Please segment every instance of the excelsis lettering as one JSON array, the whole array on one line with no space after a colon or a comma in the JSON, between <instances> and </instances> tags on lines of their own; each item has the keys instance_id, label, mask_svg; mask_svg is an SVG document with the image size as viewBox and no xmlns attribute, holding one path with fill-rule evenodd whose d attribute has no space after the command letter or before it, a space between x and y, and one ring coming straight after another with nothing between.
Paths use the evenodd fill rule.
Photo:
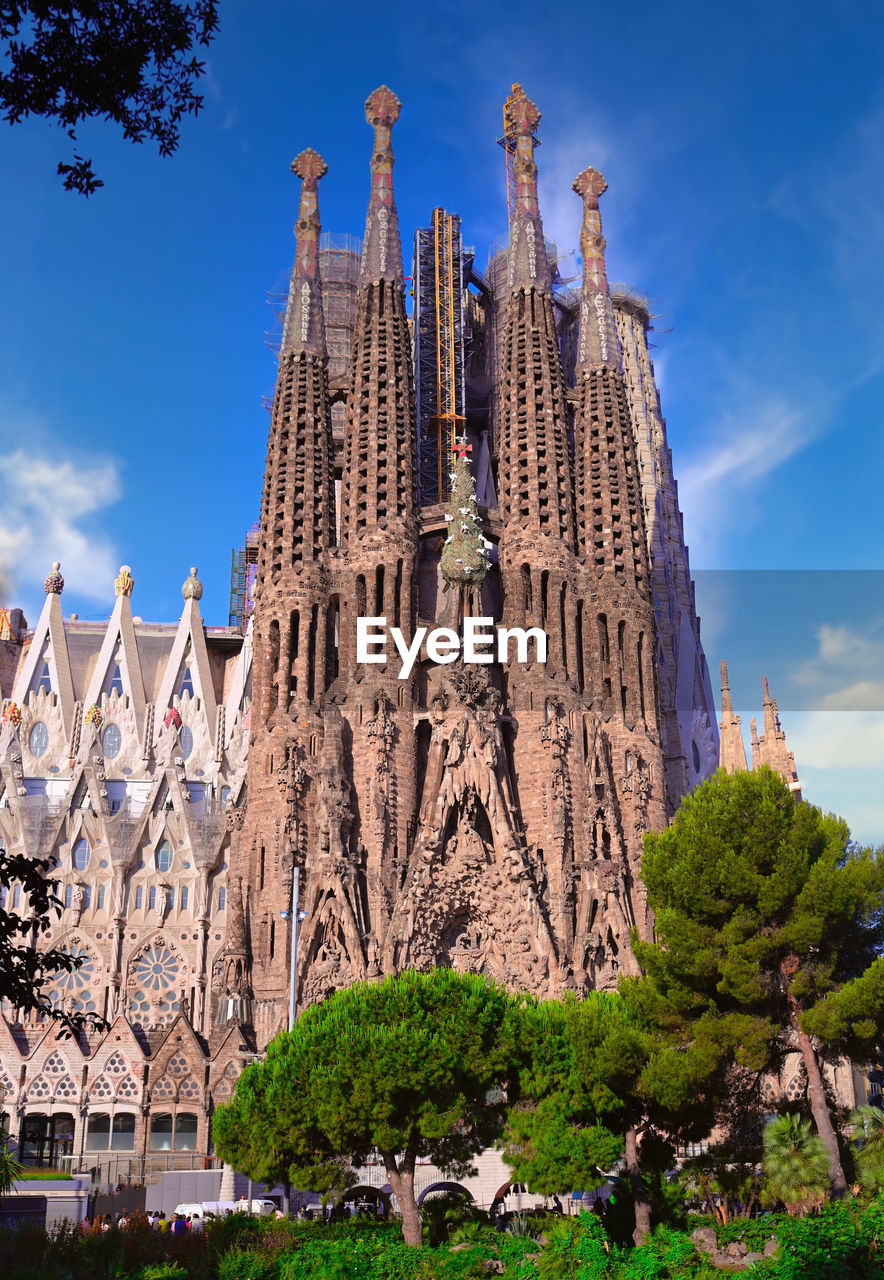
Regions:
<instances>
[{"instance_id":1,"label":"excelsis lettering","mask_svg":"<svg viewBox=\"0 0 884 1280\"><path fill-rule=\"evenodd\" d=\"M529 642L533 642L534 655L530 660L545 664L547 656L547 633L540 628L495 627L493 618L464 617L462 636L449 627L432 628L418 627L409 646L400 628L386 626L386 617L357 617L356 663L387 664L387 636L391 637L401 660L399 679L407 679L425 643L427 659L438 664L452 663L460 657L467 663L489 664L496 661L503 663L509 661L511 641L515 646L516 661L526 664L529 660Z\"/></svg>"}]
</instances>

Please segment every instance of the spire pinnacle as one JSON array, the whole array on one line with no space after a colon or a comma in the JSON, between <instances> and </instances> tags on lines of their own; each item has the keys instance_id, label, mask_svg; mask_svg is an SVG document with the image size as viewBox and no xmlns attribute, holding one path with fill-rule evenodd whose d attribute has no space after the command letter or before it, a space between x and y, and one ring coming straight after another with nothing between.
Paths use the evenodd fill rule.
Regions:
<instances>
[{"instance_id":1,"label":"spire pinnacle","mask_svg":"<svg viewBox=\"0 0 884 1280\"><path fill-rule=\"evenodd\" d=\"M292 170L302 181L297 222L295 227L297 242L295 263L291 278L281 351L281 355L293 352L325 357L326 353L321 284L318 261L320 225L317 192L317 184L327 171L327 164L315 149L307 148L292 161Z\"/></svg>"},{"instance_id":2,"label":"spire pinnacle","mask_svg":"<svg viewBox=\"0 0 884 1280\"><path fill-rule=\"evenodd\" d=\"M719 767L729 772L745 771L747 767L746 755L741 730L741 717L735 714L730 693L726 663L723 659L720 665L721 681L722 718L719 725L720 731L720 746Z\"/></svg>"},{"instance_id":3,"label":"spire pinnacle","mask_svg":"<svg viewBox=\"0 0 884 1280\"><path fill-rule=\"evenodd\" d=\"M605 254L606 243L602 233L599 198L608 188L603 175L591 166L579 173L571 188L580 196L583 204L580 238L583 272L577 363L578 371L608 364L621 368L621 351L606 273Z\"/></svg>"},{"instance_id":4,"label":"spire pinnacle","mask_svg":"<svg viewBox=\"0 0 884 1280\"><path fill-rule=\"evenodd\" d=\"M534 158L535 130L542 116L535 103L526 96L520 96L510 103L507 114L515 134L515 151L513 161L513 173L515 185L515 198L510 233L509 264L509 285L512 290L529 288L547 293L551 291L551 278L539 208L537 188L537 168Z\"/></svg>"},{"instance_id":5,"label":"spire pinnacle","mask_svg":"<svg viewBox=\"0 0 884 1280\"><path fill-rule=\"evenodd\" d=\"M402 255L397 213L394 199L392 177L394 161L391 140L392 128L399 117L402 102L387 86L381 86L368 97L365 106L366 120L374 129L374 144L371 162L372 181L363 250L360 284L383 279L402 283L403 278Z\"/></svg>"}]
</instances>

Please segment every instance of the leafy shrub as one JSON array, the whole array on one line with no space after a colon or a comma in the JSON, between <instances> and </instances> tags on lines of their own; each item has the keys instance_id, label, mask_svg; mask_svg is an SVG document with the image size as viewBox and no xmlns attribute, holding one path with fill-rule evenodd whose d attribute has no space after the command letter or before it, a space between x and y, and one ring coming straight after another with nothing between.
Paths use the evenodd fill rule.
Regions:
<instances>
[{"instance_id":1,"label":"leafy shrub","mask_svg":"<svg viewBox=\"0 0 884 1280\"><path fill-rule=\"evenodd\" d=\"M148 1265L139 1273L138 1280L188 1280L188 1272L186 1268L178 1266L173 1263L166 1262L158 1265Z\"/></svg>"},{"instance_id":2,"label":"leafy shrub","mask_svg":"<svg viewBox=\"0 0 884 1280\"><path fill-rule=\"evenodd\" d=\"M251 1250L231 1249L218 1260L218 1280L275 1280L279 1270L277 1263L268 1259L265 1254Z\"/></svg>"}]
</instances>

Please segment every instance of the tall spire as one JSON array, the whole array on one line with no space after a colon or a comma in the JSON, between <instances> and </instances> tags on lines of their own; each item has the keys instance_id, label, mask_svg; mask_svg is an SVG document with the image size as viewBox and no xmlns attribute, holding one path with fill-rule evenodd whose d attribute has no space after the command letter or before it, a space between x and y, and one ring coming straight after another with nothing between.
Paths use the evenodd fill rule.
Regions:
<instances>
[{"instance_id":1,"label":"tall spire","mask_svg":"<svg viewBox=\"0 0 884 1280\"><path fill-rule=\"evenodd\" d=\"M800 799L800 785L795 764L794 754L788 750L785 733L780 723L777 701L771 697L768 678L762 677L764 699L763 708L764 730L759 743L760 764L769 766L781 776L793 792L797 793Z\"/></svg>"},{"instance_id":2,"label":"tall spire","mask_svg":"<svg viewBox=\"0 0 884 1280\"><path fill-rule=\"evenodd\" d=\"M402 255L397 212L394 199L392 177L394 161L391 139L393 126L400 116L401 102L387 86L381 86L370 95L365 104L366 120L373 127L375 136L371 164L372 180L363 249L360 283L373 282L383 279L401 282L403 278Z\"/></svg>"},{"instance_id":3,"label":"tall spire","mask_svg":"<svg viewBox=\"0 0 884 1280\"><path fill-rule=\"evenodd\" d=\"M377 541L379 529L388 534L395 529L411 537L415 517L414 402L412 378L411 339L406 312L401 247L392 184L393 159L389 134L402 106L394 93L383 85L368 97L365 116L376 132L372 157L372 186L368 210L351 359L351 379L342 491L341 543L352 549L361 538Z\"/></svg>"},{"instance_id":4,"label":"tall spire","mask_svg":"<svg viewBox=\"0 0 884 1280\"><path fill-rule=\"evenodd\" d=\"M511 289L530 288L546 293L551 292L551 278L538 202L537 183L537 168L534 158L534 131L542 116L534 102L524 96L515 100L509 108L508 114L516 133L516 148L513 163L515 186L515 202L510 233L509 266L508 284Z\"/></svg>"},{"instance_id":5,"label":"tall spire","mask_svg":"<svg viewBox=\"0 0 884 1280\"><path fill-rule=\"evenodd\" d=\"M321 226L318 207L317 184L327 171L327 164L315 149L307 148L292 161L292 170L302 181L298 216L295 228L297 240L296 257L291 279L281 350L281 355L303 352L325 358L326 350L318 253Z\"/></svg>"},{"instance_id":6,"label":"tall spire","mask_svg":"<svg viewBox=\"0 0 884 1280\"><path fill-rule=\"evenodd\" d=\"M734 711L728 680L727 664L723 659L720 664L721 680L722 718L719 725L720 731L720 745L719 766L729 772L745 771L747 767L746 755L741 730L741 719Z\"/></svg>"},{"instance_id":7,"label":"tall spire","mask_svg":"<svg viewBox=\"0 0 884 1280\"><path fill-rule=\"evenodd\" d=\"M599 198L607 189L607 181L594 167L588 167L581 172L573 183L573 189L581 198L583 207L580 235L580 246L583 268L577 361L577 370L610 365L622 368L621 350L607 278L605 260L605 240L602 233Z\"/></svg>"}]
</instances>

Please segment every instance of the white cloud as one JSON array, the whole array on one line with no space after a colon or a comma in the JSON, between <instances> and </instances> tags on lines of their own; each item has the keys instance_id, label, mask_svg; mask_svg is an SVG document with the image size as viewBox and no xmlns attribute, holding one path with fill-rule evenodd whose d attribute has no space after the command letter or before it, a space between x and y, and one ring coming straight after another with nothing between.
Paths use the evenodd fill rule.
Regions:
<instances>
[{"instance_id":1,"label":"white cloud","mask_svg":"<svg viewBox=\"0 0 884 1280\"><path fill-rule=\"evenodd\" d=\"M105 599L119 561L110 541L82 526L90 516L117 501L122 490L115 462L93 460L84 462L39 445L31 449L20 448L0 459L0 486L7 497L0 511L0 587L8 604L21 604L32 610L39 597L39 585L54 560L60 560L65 577L78 593L93 599Z\"/></svg>"},{"instance_id":2,"label":"white cloud","mask_svg":"<svg viewBox=\"0 0 884 1280\"><path fill-rule=\"evenodd\" d=\"M703 549L706 560L745 515L744 498L773 472L806 446L816 433L806 410L780 396L744 390L742 409L723 412L707 434L712 443L679 468L679 493L690 546Z\"/></svg>"},{"instance_id":3,"label":"white cloud","mask_svg":"<svg viewBox=\"0 0 884 1280\"><path fill-rule=\"evenodd\" d=\"M884 711L884 678L880 675L884 669L884 619L874 619L862 630L847 624L823 624L816 629L817 652L789 675L792 683L804 690L816 690L814 701L818 708L829 711Z\"/></svg>"}]
</instances>

